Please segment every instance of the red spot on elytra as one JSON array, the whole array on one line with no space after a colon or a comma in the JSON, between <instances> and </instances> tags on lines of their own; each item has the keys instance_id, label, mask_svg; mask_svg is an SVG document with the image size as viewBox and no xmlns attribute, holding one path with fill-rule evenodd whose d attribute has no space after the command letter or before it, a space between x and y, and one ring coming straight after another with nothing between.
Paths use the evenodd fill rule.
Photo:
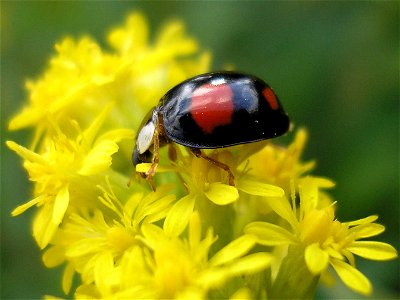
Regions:
<instances>
[{"instance_id":1,"label":"red spot on elytra","mask_svg":"<svg viewBox=\"0 0 400 300\"><path fill-rule=\"evenodd\" d=\"M267 101L271 109L276 110L279 108L279 104L276 97L275 93L273 92L271 88L268 87L264 89L262 93L264 97Z\"/></svg>"},{"instance_id":2,"label":"red spot on elytra","mask_svg":"<svg viewBox=\"0 0 400 300\"><path fill-rule=\"evenodd\" d=\"M192 94L191 111L192 117L205 134L211 134L215 127L226 125L231 123L232 117L234 111L233 94L232 90L228 84L221 84L217 85L209 84L204 84L196 89Z\"/></svg>"}]
</instances>

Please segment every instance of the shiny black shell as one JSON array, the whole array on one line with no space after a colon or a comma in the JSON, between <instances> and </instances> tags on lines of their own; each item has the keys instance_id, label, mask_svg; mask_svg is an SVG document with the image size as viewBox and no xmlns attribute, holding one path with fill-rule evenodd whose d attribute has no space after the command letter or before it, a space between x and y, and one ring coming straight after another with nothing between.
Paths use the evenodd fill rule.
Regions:
<instances>
[{"instance_id":1,"label":"shiny black shell","mask_svg":"<svg viewBox=\"0 0 400 300\"><path fill-rule=\"evenodd\" d=\"M167 92L155 109L160 117L166 138L179 144L193 148L217 148L258 141L273 138L281 135L288 131L290 123L289 118L283 109L277 97L268 84L255 76L233 72L215 72L197 76L184 81Z\"/></svg>"}]
</instances>

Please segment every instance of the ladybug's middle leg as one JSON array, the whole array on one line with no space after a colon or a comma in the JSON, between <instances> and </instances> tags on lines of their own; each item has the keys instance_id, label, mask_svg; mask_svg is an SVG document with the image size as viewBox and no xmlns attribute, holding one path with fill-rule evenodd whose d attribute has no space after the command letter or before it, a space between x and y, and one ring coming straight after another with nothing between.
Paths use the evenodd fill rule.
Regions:
<instances>
[{"instance_id":1,"label":"ladybug's middle leg","mask_svg":"<svg viewBox=\"0 0 400 300\"><path fill-rule=\"evenodd\" d=\"M205 159L214 165L222 169L228 173L229 179L229 185L234 186L235 186L234 180L234 176L229 166L208 156L203 153L200 149L194 148L189 148L190 150L196 157Z\"/></svg>"}]
</instances>

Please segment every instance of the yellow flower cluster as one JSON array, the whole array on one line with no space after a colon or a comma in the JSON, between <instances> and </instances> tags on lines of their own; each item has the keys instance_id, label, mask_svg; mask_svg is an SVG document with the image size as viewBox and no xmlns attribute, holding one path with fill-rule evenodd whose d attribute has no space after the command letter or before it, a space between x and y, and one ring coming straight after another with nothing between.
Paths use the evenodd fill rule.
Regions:
<instances>
[{"instance_id":1,"label":"yellow flower cluster","mask_svg":"<svg viewBox=\"0 0 400 300\"><path fill-rule=\"evenodd\" d=\"M10 130L31 127L36 131L32 143L28 148L8 140L7 146L21 157L34 187L32 199L11 212L15 216L34 206L36 210L32 234L44 253L43 262L49 268L64 264L63 289L67 295L72 290L76 298L128 298L132 299L171 298L201 299L212 298L311 298L320 277L333 268L348 287L362 294L371 294L371 283L355 266L355 255L374 260L388 260L397 256L396 249L385 243L359 240L377 235L384 231L384 227L376 223L376 215L344 224L335 219L334 203L324 190L334 185L330 180L307 175L315 163L300 160L307 136L305 129L298 130L291 145L283 148L266 141L224 149L208 150L207 155L229 166L235 177L235 186L230 186L227 172L194 155L179 145L171 145L169 151L161 150L161 163L155 176L157 189L152 192L144 178L132 177L131 154L135 132L143 117L168 89L187 78L210 70L210 53L199 51L196 41L187 35L183 25L178 22L169 23L155 38L150 39L146 21L142 15L135 13L129 16L125 24L110 31L108 41L111 50L105 51L88 36L78 40L68 37L56 45L56 53L41 78L26 82L30 101L9 123ZM148 171L149 164L139 164L136 171ZM79 286L73 286L73 274L79 274Z\"/></svg>"}]
</instances>

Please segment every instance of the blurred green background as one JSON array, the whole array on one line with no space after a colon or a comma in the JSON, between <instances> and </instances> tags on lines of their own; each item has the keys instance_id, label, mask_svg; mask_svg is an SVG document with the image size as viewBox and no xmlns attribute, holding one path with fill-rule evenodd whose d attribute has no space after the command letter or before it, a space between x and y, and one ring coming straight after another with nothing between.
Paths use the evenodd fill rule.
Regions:
<instances>
[{"instance_id":1,"label":"blurred green background","mask_svg":"<svg viewBox=\"0 0 400 300\"><path fill-rule=\"evenodd\" d=\"M1 1L1 234L1 298L38 298L45 294L63 296L60 286L60 269L45 269L42 265L39 251L31 236L30 225L32 215L31 210L15 219L9 216L13 208L29 199L31 189L19 158L4 147L4 141L10 139L26 145L30 136L30 131L7 132L6 125L11 116L22 106L26 96L23 86L25 78L33 78L42 72L54 51L53 44L66 34L78 36L88 33L104 45L105 35L109 28L122 24L127 14L134 10L141 10L148 18L154 35L170 18L178 18L185 22L189 33L198 40L202 47L213 52L213 69L220 69L231 63L236 69L255 74L263 78L274 87L296 127L305 126L309 129L310 139L304 159L316 158L318 165L314 173L332 178L338 183L332 194L338 202L338 218L342 221L357 219L373 214L379 214L379 220L388 230L377 239L399 246L399 2L352 2L341 1L319 2L240 2L169 2L43 1L39 2ZM399 298L399 260L380 263L358 259L358 268L370 278L374 285L374 298ZM333 289L320 288L317 298L361 298L340 284Z\"/></svg>"}]
</instances>

